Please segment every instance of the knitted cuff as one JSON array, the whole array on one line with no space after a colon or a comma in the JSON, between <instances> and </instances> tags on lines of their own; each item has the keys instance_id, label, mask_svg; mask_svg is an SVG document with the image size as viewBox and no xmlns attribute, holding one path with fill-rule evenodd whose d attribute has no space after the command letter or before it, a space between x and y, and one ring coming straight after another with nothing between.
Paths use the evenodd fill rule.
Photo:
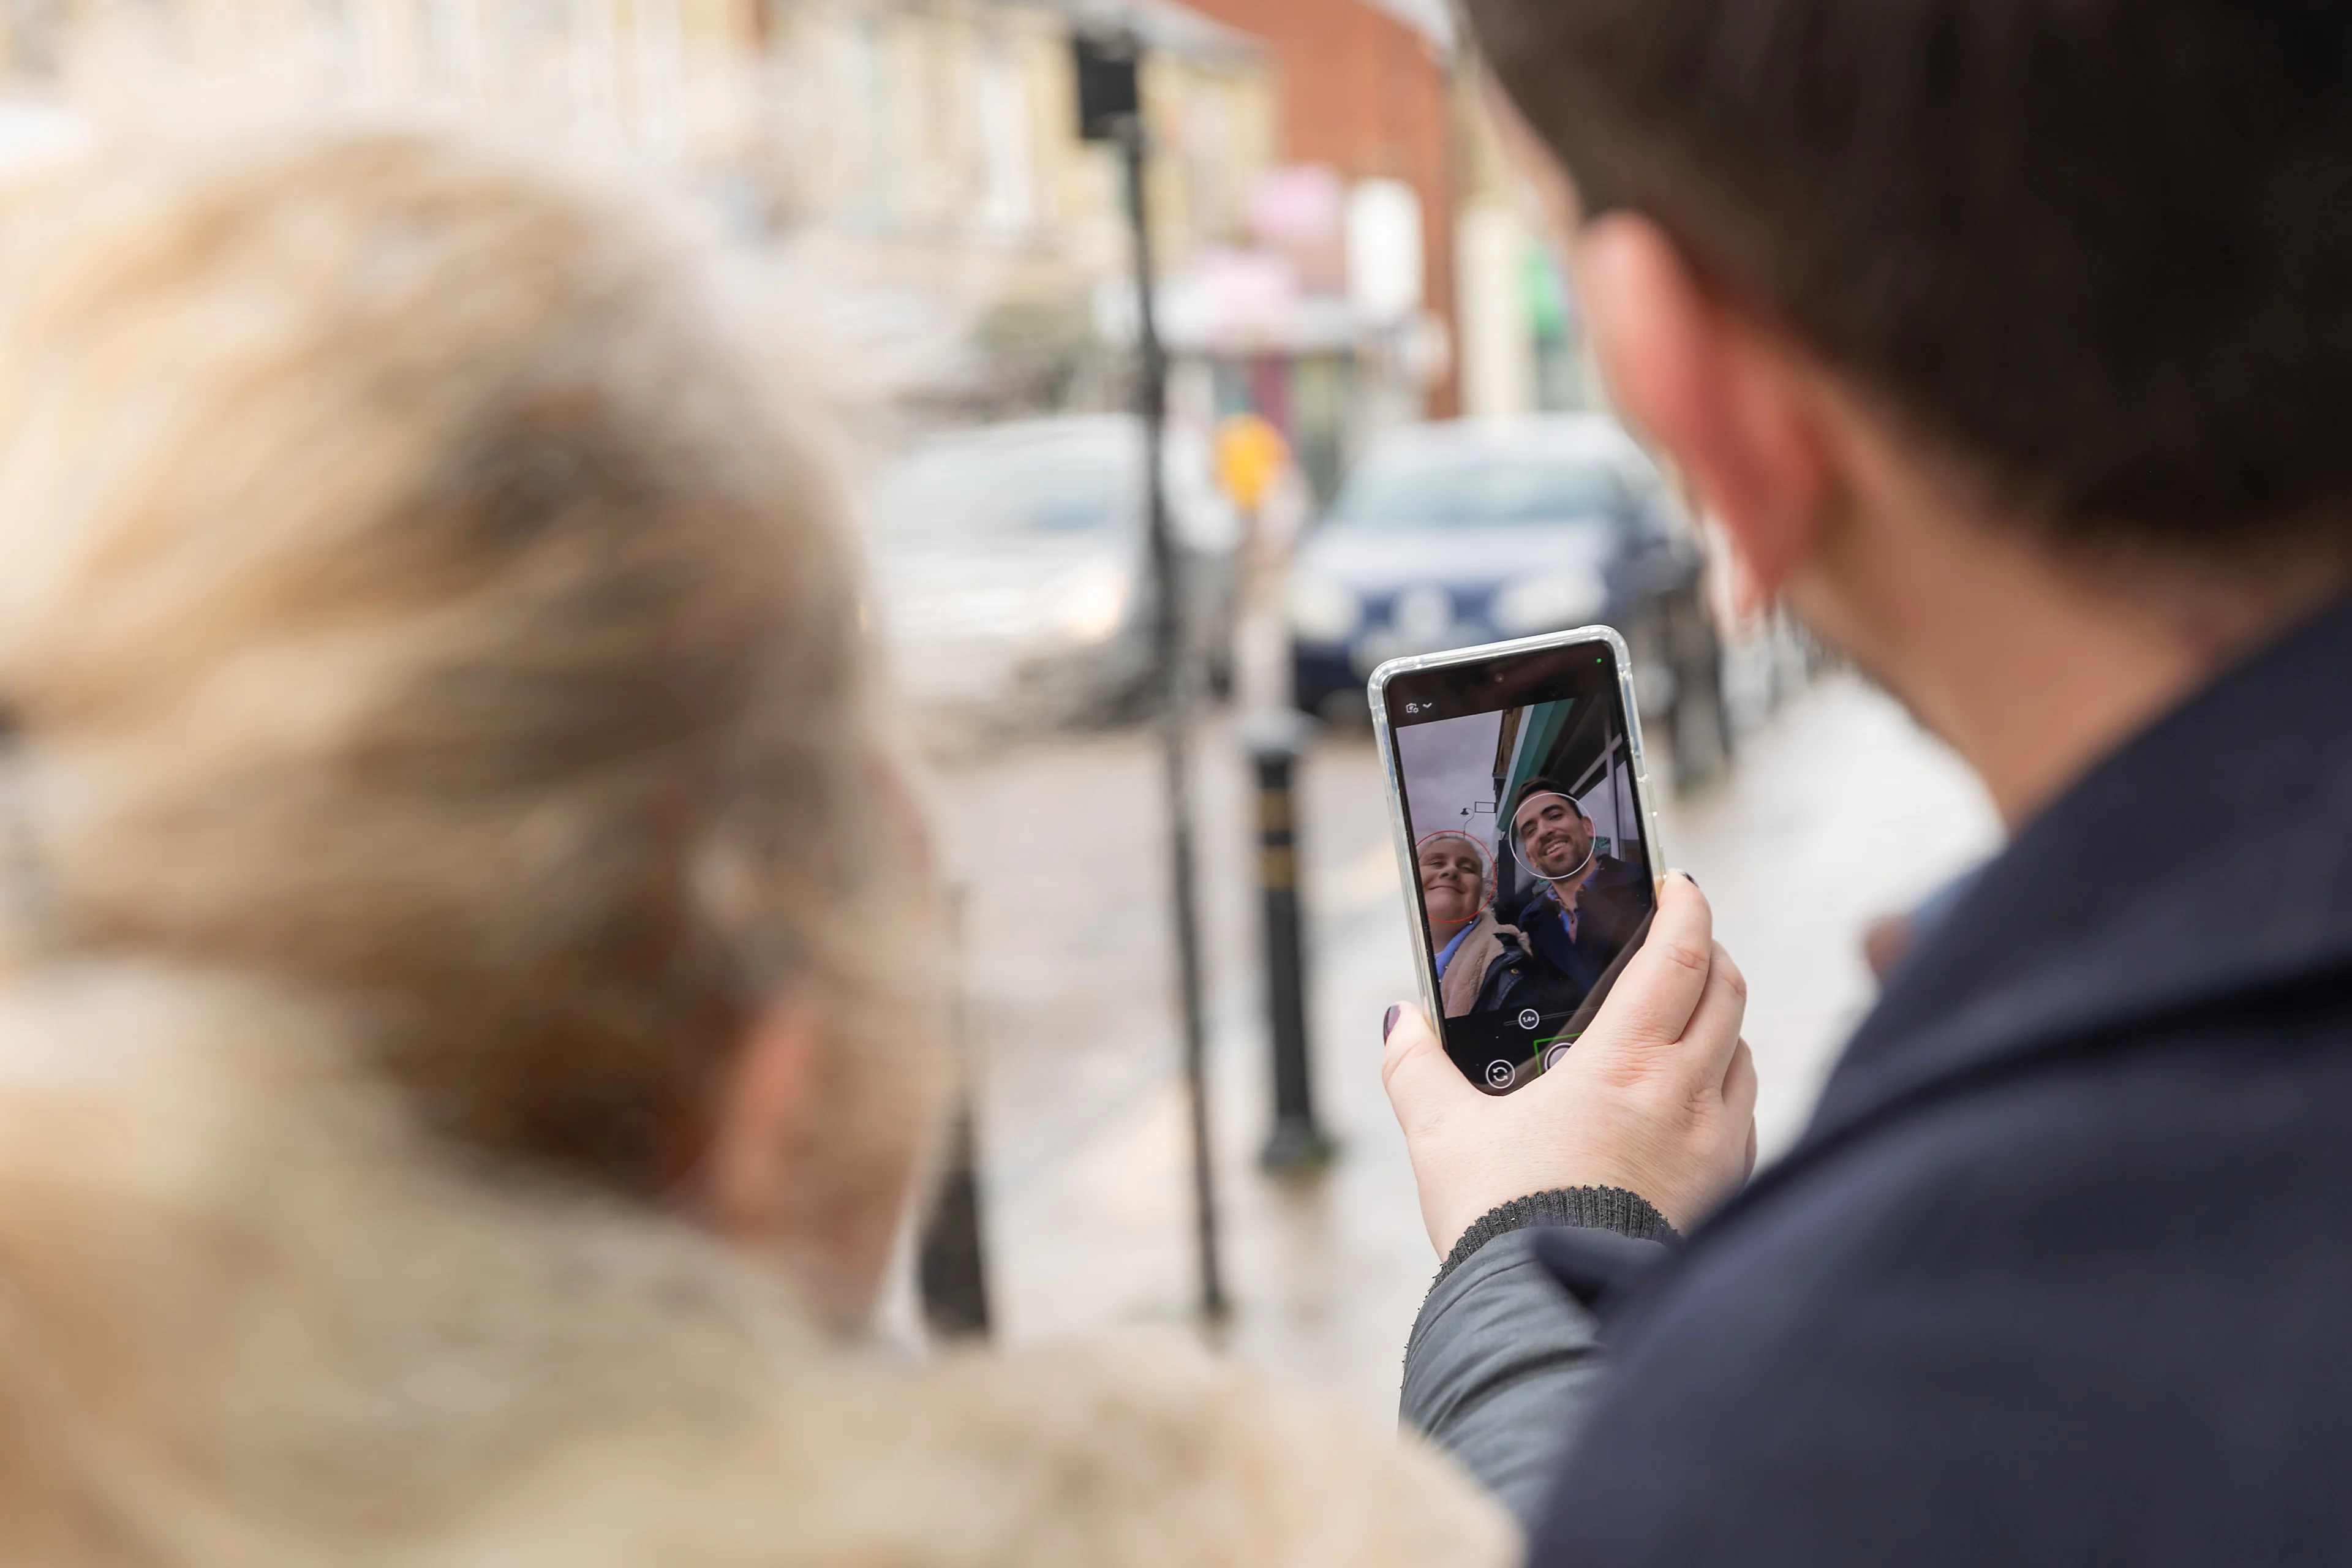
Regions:
<instances>
[{"instance_id":1,"label":"knitted cuff","mask_svg":"<svg viewBox=\"0 0 2352 1568\"><path fill-rule=\"evenodd\" d=\"M1541 1192L1507 1202L1487 1212L1460 1237L1445 1258L1436 1279L1440 1282L1494 1237L1519 1229L1545 1226L1603 1229L1636 1240L1676 1243L1683 1237L1652 1204L1631 1191L1613 1187L1582 1186Z\"/></svg>"}]
</instances>

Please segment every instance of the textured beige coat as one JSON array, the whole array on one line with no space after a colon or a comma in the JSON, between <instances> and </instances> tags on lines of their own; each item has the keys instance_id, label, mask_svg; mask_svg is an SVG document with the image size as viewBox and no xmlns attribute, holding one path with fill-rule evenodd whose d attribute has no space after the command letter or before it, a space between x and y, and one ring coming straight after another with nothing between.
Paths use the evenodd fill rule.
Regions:
<instances>
[{"instance_id":1,"label":"textured beige coat","mask_svg":"<svg viewBox=\"0 0 2352 1568\"><path fill-rule=\"evenodd\" d=\"M0 989L0 1536L10 1565L430 1564L458 1568L1037 1564L1044 1568L1174 1564L1489 1565L1512 1561L1517 1543L1506 1518L1443 1459L1287 1403L1205 1358L1073 1352L897 1366L833 1350L803 1327L771 1271L674 1221L467 1173L414 1137L383 1097L351 1073L322 1012L223 984L118 969Z\"/></svg>"},{"instance_id":2,"label":"textured beige coat","mask_svg":"<svg viewBox=\"0 0 2352 1568\"><path fill-rule=\"evenodd\" d=\"M1517 928L1498 924L1490 908L1481 913L1458 947L1441 981L1440 993L1444 1017L1460 1017L1474 1011L1477 998L1492 963L1504 953L1506 935L1517 942Z\"/></svg>"}]
</instances>

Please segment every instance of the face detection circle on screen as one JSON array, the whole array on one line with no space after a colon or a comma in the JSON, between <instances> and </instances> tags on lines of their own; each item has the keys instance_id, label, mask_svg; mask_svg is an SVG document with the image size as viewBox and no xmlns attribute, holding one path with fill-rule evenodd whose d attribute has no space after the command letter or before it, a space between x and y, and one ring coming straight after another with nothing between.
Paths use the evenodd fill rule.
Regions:
<instances>
[{"instance_id":1,"label":"face detection circle on screen","mask_svg":"<svg viewBox=\"0 0 2352 1568\"><path fill-rule=\"evenodd\" d=\"M1530 795L1520 803L1507 831L1515 859L1532 878L1547 882L1571 881L1591 865L1597 845L1594 826L1578 800L1562 793L1544 792Z\"/></svg>"}]
</instances>

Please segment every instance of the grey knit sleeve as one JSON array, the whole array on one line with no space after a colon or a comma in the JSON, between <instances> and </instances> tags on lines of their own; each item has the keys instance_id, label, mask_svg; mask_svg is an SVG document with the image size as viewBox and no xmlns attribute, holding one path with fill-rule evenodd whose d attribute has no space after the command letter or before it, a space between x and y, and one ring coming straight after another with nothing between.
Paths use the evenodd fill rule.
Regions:
<instances>
[{"instance_id":1,"label":"grey knit sleeve","mask_svg":"<svg viewBox=\"0 0 2352 1568\"><path fill-rule=\"evenodd\" d=\"M1604 1230L1659 1246L1680 1238L1655 1208L1629 1191L1589 1187L1537 1194L1493 1209L1458 1240L1416 1319L1407 1350L1400 1405L1400 1422L1447 1451L1528 1523L1539 1508L1556 1454L1585 1405L1600 1370L1597 1322L1535 1258L1533 1226L1569 1226Z\"/></svg>"},{"instance_id":2,"label":"grey knit sleeve","mask_svg":"<svg viewBox=\"0 0 2352 1568\"><path fill-rule=\"evenodd\" d=\"M1496 1237L1531 1226L1549 1226L1601 1229L1638 1241L1679 1242L1681 1236L1652 1204L1631 1191L1614 1187L1583 1186L1536 1193L1496 1206L1475 1222L1454 1242L1432 1286L1433 1291L1459 1266Z\"/></svg>"}]
</instances>

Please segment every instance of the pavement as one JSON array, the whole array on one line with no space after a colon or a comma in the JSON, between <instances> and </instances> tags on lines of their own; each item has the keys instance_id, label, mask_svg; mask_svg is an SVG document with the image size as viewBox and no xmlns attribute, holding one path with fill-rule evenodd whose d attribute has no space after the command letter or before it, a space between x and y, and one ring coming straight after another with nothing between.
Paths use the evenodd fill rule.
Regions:
<instances>
[{"instance_id":1,"label":"pavement","mask_svg":"<svg viewBox=\"0 0 2352 1568\"><path fill-rule=\"evenodd\" d=\"M974 1059L983 1226L994 1333L1011 1346L1076 1337L1202 1338L1274 1379L1384 1429L1392 1426L1402 1343L1438 1260L1419 1218L1409 1163L1379 1083L1380 1019L1390 1002L1414 994L1406 914L1370 732L1328 735L1301 767L1299 815L1317 1110L1340 1152L1319 1176L1276 1178L1256 1163L1271 1115L1247 768L1230 714L1210 714L1197 728L1196 799L1209 1004L1212 1140L1229 1319L1215 1328L1200 1322L1190 1154L1174 1002L1157 740L1149 729L1022 739L940 759L936 786L949 864L962 891L965 1032ZM1842 1042L1874 994L1859 937L1872 917L1905 907L1998 846L1998 826L1980 789L1951 754L1857 676L1832 671L1770 700L1750 694L1736 766L1703 792L1661 803L1666 859L1692 873L1715 903L1718 932L1750 979L1748 1036L1760 1072L1759 1138L1766 1161L1797 1136Z\"/></svg>"}]
</instances>

